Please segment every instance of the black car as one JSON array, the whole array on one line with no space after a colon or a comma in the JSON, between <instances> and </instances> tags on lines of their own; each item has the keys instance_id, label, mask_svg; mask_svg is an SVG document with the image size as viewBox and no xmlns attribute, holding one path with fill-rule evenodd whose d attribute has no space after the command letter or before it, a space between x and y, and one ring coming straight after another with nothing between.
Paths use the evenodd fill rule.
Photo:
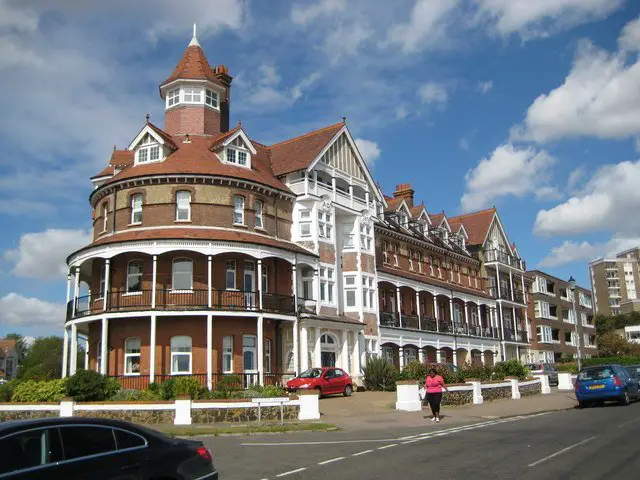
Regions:
<instances>
[{"instance_id":1,"label":"black car","mask_svg":"<svg viewBox=\"0 0 640 480\"><path fill-rule=\"evenodd\" d=\"M199 441L176 439L146 428L125 421L85 418L51 418L46 419L0 422L0 478L37 480L42 479L141 480L213 480L219 477L213 465L211 452Z\"/></svg>"},{"instance_id":2,"label":"black car","mask_svg":"<svg viewBox=\"0 0 640 480\"><path fill-rule=\"evenodd\" d=\"M533 375L547 374L549 378L549 384L552 386L557 386L559 382L558 373L553 365L548 363L534 363L526 365Z\"/></svg>"}]
</instances>

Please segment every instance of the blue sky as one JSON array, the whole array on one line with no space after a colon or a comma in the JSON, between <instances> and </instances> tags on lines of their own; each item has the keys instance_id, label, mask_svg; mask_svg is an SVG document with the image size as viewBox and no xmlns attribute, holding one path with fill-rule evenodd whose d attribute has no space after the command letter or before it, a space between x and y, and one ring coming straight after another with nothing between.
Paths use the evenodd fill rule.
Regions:
<instances>
[{"instance_id":1,"label":"blue sky","mask_svg":"<svg viewBox=\"0 0 640 480\"><path fill-rule=\"evenodd\" d=\"M572 275L588 287L587 263L593 258L640 244L640 188L640 58L640 3L629 0L397 0L392 8L383 0L327 0L262 2L255 0L159 0L152 2L61 0L55 2L0 0L0 76L5 95L0 123L0 226L0 335L13 330L34 336L61 332L65 286L64 257L88 241L90 177L105 166L114 144L124 148L139 130L148 111L156 124L163 125L163 106L156 87L171 72L190 39L192 24L197 21L199 39L211 64L226 64L234 78L232 94L232 124L240 120L253 138L270 143L339 121L343 115L382 188L389 194L397 183L411 182L430 212L444 211L450 216L496 204L508 234L531 268L542 268L562 278Z\"/></svg>"}]
</instances>

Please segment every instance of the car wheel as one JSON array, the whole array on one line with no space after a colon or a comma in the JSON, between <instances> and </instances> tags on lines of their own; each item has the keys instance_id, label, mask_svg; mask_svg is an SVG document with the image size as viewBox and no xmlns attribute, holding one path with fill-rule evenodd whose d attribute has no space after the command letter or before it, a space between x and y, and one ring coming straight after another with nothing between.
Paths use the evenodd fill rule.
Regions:
<instances>
[{"instance_id":1,"label":"car wheel","mask_svg":"<svg viewBox=\"0 0 640 480\"><path fill-rule=\"evenodd\" d=\"M588 408L586 407L588 406L587 402L578 402L578 405L580 409Z\"/></svg>"},{"instance_id":2,"label":"car wheel","mask_svg":"<svg viewBox=\"0 0 640 480\"><path fill-rule=\"evenodd\" d=\"M620 402L621 405L627 406L630 404L630 400L629 395L627 391L625 391L622 398Z\"/></svg>"},{"instance_id":3,"label":"car wheel","mask_svg":"<svg viewBox=\"0 0 640 480\"><path fill-rule=\"evenodd\" d=\"M346 398L347 397L351 396L353 390L351 385L347 385L344 390L343 394Z\"/></svg>"}]
</instances>

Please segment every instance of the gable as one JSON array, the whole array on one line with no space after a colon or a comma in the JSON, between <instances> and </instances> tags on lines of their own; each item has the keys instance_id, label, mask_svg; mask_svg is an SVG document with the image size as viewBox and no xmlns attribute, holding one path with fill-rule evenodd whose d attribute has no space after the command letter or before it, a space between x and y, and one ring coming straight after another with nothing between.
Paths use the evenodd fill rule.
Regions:
<instances>
[{"instance_id":1,"label":"gable","mask_svg":"<svg viewBox=\"0 0 640 480\"><path fill-rule=\"evenodd\" d=\"M364 171L359 162L359 160L345 133L342 133L329 147L320 158L320 162L336 169L359 180L365 181L366 177Z\"/></svg>"},{"instance_id":2,"label":"gable","mask_svg":"<svg viewBox=\"0 0 640 480\"><path fill-rule=\"evenodd\" d=\"M511 247L505 232L496 213L489 228L484 244L487 249L498 249L502 251L510 253L512 252Z\"/></svg>"},{"instance_id":3,"label":"gable","mask_svg":"<svg viewBox=\"0 0 640 480\"><path fill-rule=\"evenodd\" d=\"M225 139L222 145L225 146L231 145L248 150L254 155L258 152L256 150L249 138L242 129L238 129L234 134Z\"/></svg>"}]
</instances>

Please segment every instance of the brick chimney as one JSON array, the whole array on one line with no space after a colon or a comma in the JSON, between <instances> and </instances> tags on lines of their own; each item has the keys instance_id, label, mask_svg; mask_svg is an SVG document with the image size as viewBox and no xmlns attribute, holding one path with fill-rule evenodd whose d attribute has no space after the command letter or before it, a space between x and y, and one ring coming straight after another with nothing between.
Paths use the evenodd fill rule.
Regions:
<instances>
[{"instance_id":1,"label":"brick chimney","mask_svg":"<svg viewBox=\"0 0 640 480\"><path fill-rule=\"evenodd\" d=\"M400 184L396 185L396 189L393 193L393 198L400 198L404 199L408 207L411 208L414 206L414 191L411 187L411 183Z\"/></svg>"}]
</instances>

